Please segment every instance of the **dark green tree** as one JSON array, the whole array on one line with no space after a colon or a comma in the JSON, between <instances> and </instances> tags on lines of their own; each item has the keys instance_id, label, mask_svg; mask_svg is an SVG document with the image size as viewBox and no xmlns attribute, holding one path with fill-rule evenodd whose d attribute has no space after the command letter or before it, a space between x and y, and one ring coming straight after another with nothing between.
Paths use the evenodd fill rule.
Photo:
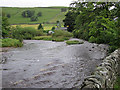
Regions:
<instances>
[{"instance_id":1,"label":"dark green tree","mask_svg":"<svg viewBox=\"0 0 120 90\"><path fill-rule=\"evenodd\" d=\"M41 23L40 23L38 27L38 30L43 29L43 27Z\"/></svg>"},{"instance_id":2,"label":"dark green tree","mask_svg":"<svg viewBox=\"0 0 120 90\"><path fill-rule=\"evenodd\" d=\"M5 14L6 13L2 13L2 36L3 38L8 37L9 37L11 29L10 28L10 23L9 25L8 19Z\"/></svg>"},{"instance_id":3,"label":"dark green tree","mask_svg":"<svg viewBox=\"0 0 120 90\"><path fill-rule=\"evenodd\" d=\"M37 16L40 16L38 17L42 16L42 12L38 12Z\"/></svg>"},{"instance_id":4,"label":"dark green tree","mask_svg":"<svg viewBox=\"0 0 120 90\"><path fill-rule=\"evenodd\" d=\"M28 18L34 16L35 11L29 10L25 10L27 11L23 11L22 14L23 17Z\"/></svg>"},{"instance_id":5,"label":"dark green tree","mask_svg":"<svg viewBox=\"0 0 120 90\"><path fill-rule=\"evenodd\" d=\"M9 14L7 14L7 17L10 18L12 16Z\"/></svg>"},{"instance_id":6,"label":"dark green tree","mask_svg":"<svg viewBox=\"0 0 120 90\"><path fill-rule=\"evenodd\" d=\"M38 17L37 16L33 16L29 19L31 19L31 21L37 21L38 19Z\"/></svg>"},{"instance_id":7,"label":"dark green tree","mask_svg":"<svg viewBox=\"0 0 120 90\"><path fill-rule=\"evenodd\" d=\"M72 12L74 11L70 11L64 16L66 16L64 20L63 20L65 28L66 27L68 27L68 31L71 32L75 29L75 22L76 16L80 13Z\"/></svg>"},{"instance_id":8,"label":"dark green tree","mask_svg":"<svg viewBox=\"0 0 120 90\"><path fill-rule=\"evenodd\" d=\"M67 8L61 8L61 12L66 12L67 10Z\"/></svg>"}]
</instances>

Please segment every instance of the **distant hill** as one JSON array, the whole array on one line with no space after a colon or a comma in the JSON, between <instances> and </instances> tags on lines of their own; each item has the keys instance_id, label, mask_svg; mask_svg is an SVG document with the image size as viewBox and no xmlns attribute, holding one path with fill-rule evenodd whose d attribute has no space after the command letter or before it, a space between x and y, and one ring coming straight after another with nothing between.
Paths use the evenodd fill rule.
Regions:
<instances>
[{"instance_id":1,"label":"distant hill","mask_svg":"<svg viewBox=\"0 0 120 90\"><path fill-rule=\"evenodd\" d=\"M66 7L42 7L28 8L24 8L10 7L3 7L2 10L4 13L9 14L12 16L8 19L11 25L12 24L33 24L46 22L51 23L55 23L58 19L62 24L62 21L65 17L66 12L61 12L61 8L68 8ZM38 17L38 21L31 22L30 19L31 18L25 18L21 16L23 15L21 15L23 11L25 11L26 10L34 10L35 11L35 15L37 15L38 12L42 12L42 16L40 17Z\"/></svg>"}]
</instances>

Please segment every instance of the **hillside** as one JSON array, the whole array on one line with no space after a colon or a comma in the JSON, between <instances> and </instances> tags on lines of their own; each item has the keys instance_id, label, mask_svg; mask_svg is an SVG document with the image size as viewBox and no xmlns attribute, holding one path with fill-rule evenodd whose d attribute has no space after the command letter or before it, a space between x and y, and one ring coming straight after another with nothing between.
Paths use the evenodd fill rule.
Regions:
<instances>
[{"instance_id":1,"label":"hillside","mask_svg":"<svg viewBox=\"0 0 120 90\"><path fill-rule=\"evenodd\" d=\"M15 8L11 7L5 7L1 9L3 10L2 11L7 14L9 14L12 16L8 19L11 25L12 24L33 24L38 23L49 22L54 23L58 20L61 21L62 24L62 20L63 20L65 16L65 12L61 12L61 8L63 7L44 7L30 8L17 8L13 7ZM23 15L21 15L23 11L25 11L26 10L34 10L35 11L35 15L37 15L38 12L41 12L42 14L42 16L38 17L38 21L32 21L31 23L30 18L25 18L21 16Z\"/></svg>"}]
</instances>

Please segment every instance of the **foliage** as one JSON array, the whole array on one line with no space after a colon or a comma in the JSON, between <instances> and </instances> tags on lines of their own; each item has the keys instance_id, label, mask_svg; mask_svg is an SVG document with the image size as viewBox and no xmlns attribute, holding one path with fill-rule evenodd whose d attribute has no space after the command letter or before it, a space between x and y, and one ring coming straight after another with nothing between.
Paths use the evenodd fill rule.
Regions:
<instances>
[{"instance_id":1,"label":"foliage","mask_svg":"<svg viewBox=\"0 0 120 90\"><path fill-rule=\"evenodd\" d=\"M66 12L67 10L67 8L61 8L61 12Z\"/></svg>"},{"instance_id":2,"label":"foliage","mask_svg":"<svg viewBox=\"0 0 120 90\"><path fill-rule=\"evenodd\" d=\"M120 6L120 2L79 2L77 3L73 3L75 7L71 7L70 11L75 12L79 12L79 13L75 19L74 32L73 30L74 37L81 38L89 41L90 42L106 44L110 45L110 52L111 52L120 47L120 29L119 25L120 23L120 14L119 16L120 9L119 4ZM112 9L111 8L111 7L116 7ZM71 17L67 18L70 19L70 18Z\"/></svg>"},{"instance_id":3,"label":"foliage","mask_svg":"<svg viewBox=\"0 0 120 90\"><path fill-rule=\"evenodd\" d=\"M55 30L55 26L54 28L53 26L51 30Z\"/></svg>"},{"instance_id":4,"label":"foliage","mask_svg":"<svg viewBox=\"0 0 120 90\"><path fill-rule=\"evenodd\" d=\"M67 17L63 20L65 28L66 27L68 27L68 31L72 32L75 28L74 29L75 24L75 20L77 15L79 14L72 11L69 11L65 16Z\"/></svg>"},{"instance_id":5,"label":"foliage","mask_svg":"<svg viewBox=\"0 0 120 90\"><path fill-rule=\"evenodd\" d=\"M28 18L34 16L35 11L30 10L26 10L22 12L22 16L26 18Z\"/></svg>"},{"instance_id":6,"label":"foliage","mask_svg":"<svg viewBox=\"0 0 120 90\"><path fill-rule=\"evenodd\" d=\"M12 16L9 14L7 14L7 17L10 18Z\"/></svg>"},{"instance_id":7,"label":"foliage","mask_svg":"<svg viewBox=\"0 0 120 90\"><path fill-rule=\"evenodd\" d=\"M75 44L83 44L85 42L81 42L77 40L73 40L71 41L66 41L66 44L70 45Z\"/></svg>"},{"instance_id":8,"label":"foliage","mask_svg":"<svg viewBox=\"0 0 120 90\"><path fill-rule=\"evenodd\" d=\"M21 41L24 39L32 39L34 37L40 35L38 36L43 35L44 35L43 31L41 30L37 30L33 28L29 27L22 28L20 27L15 27L17 28L13 28L12 31L12 38L19 39Z\"/></svg>"},{"instance_id":9,"label":"foliage","mask_svg":"<svg viewBox=\"0 0 120 90\"><path fill-rule=\"evenodd\" d=\"M47 40L51 41L52 39L52 37L50 36L37 36L32 39L39 40Z\"/></svg>"},{"instance_id":10,"label":"foliage","mask_svg":"<svg viewBox=\"0 0 120 90\"><path fill-rule=\"evenodd\" d=\"M38 17L42 16L42 12L38 12L37 16L40 16Z\"/></svg>"},{"instance_id":11,"label":"foliage","mask_svg":"<svg viewBox=\"0 0 120 90\"><path fill-rule=\"evenodd\" d=\"M62 42L66 39L62 36L58 36L60 37L54 37L53 36L52 41L61 42Z\"/></svg>"},{"instance_id":12,"label":"foliage","mask_svg":"<svg viewBox=\"0 0 120 90\"><path fill-rule=\"evenodd\" d=\"M43 27L41 23L40 23L38 27L38 30L43 29Z\"/></svg>"},{"instance_id":13,"label":"foliage","mask_svg":"<svg viewBox=\"0 0 120 90\"><path fill-rule=\"evenodd\" d=\"M23 45L20 41L16 39L6 38L7 39L2 39L2 47L21 47Z\"/></svg>"},{"instance_id":14,"label":"foliage","mask_svg":"<svg viewBox=\"0 0 120 90\"><path fill-rule=\"evenodd\" d=\"M31 19L31 21L37 21L38 19L38 17L37 16L33 16L29 19Z\"/></svg>"},{"instance_id":15,"label":"foliage","mask_svg":"<svg viewBox=\"0 0 120 90\"><path fill-rule=\"evenodd\" d=\"M9 36L10 32L9 34L10 30L10 25L8 21L8 19L4 13L3 12L2 19L2 36L3 38L8 37L9 37Z\"/></svg>"},{"instance_id":16,"label":"foliage","mask_svg":"<svg viewBox=\"0 0 120 90\"><path fill-rule=\"evenodd\" d=\"M118 76L116 81L114 85L114 90L120 90L120 76Z\"/></svg>"},{"instance_id":17,"label":"foliage","mask_svg":"<svg viewBox=\"0 0 120 90\"><path fill-rule=\"evenodd\" d=\"M66 31L60 30L56 30L55 33L52 34L52 36L37 36L32 39L39 40L51 40L49 41L53 40L52 41L60 42L65 40L69 40L71 36L72 37L73 36L72 33Z\"/></svg>"},{"instance_id":18,"label":"foliage","mask_svg":"<svg viewBox=\"0 0 120 90\"><path fill-rule=\"evenodd\" d=\"M96 41L96 38L93 36L92 35L89 39L89 42L92 43Z\"/></svg>"},{"instance_id":19,"label":"foliage","mask_svg":"<svg viewBox=\"0 0 120 90\"><path fill-rule=\"evenodd\" d=\"M59 36L68 37L72 37L74 35L72 33L62 30L55 30L55 33L53 33L52 37L61 37Z\"/></svg>"}]
</instances>

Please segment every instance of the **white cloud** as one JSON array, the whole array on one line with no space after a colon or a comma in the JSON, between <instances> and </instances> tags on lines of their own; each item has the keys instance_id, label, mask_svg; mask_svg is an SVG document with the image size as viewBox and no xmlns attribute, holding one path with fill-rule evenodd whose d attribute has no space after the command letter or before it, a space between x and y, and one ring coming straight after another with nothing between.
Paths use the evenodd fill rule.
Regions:
<instances>
[{"instance_id":1,"label":"white cloud","mask_svg":"<svg viewBox=\"0 0 120 90\"><path fill-rule=\"evenodd\" d=\"M55 6L69 6L69 4L74 0L0 0L0 6L4 6L15 7L42 7Z\"/></svg>"}]
</instances>

